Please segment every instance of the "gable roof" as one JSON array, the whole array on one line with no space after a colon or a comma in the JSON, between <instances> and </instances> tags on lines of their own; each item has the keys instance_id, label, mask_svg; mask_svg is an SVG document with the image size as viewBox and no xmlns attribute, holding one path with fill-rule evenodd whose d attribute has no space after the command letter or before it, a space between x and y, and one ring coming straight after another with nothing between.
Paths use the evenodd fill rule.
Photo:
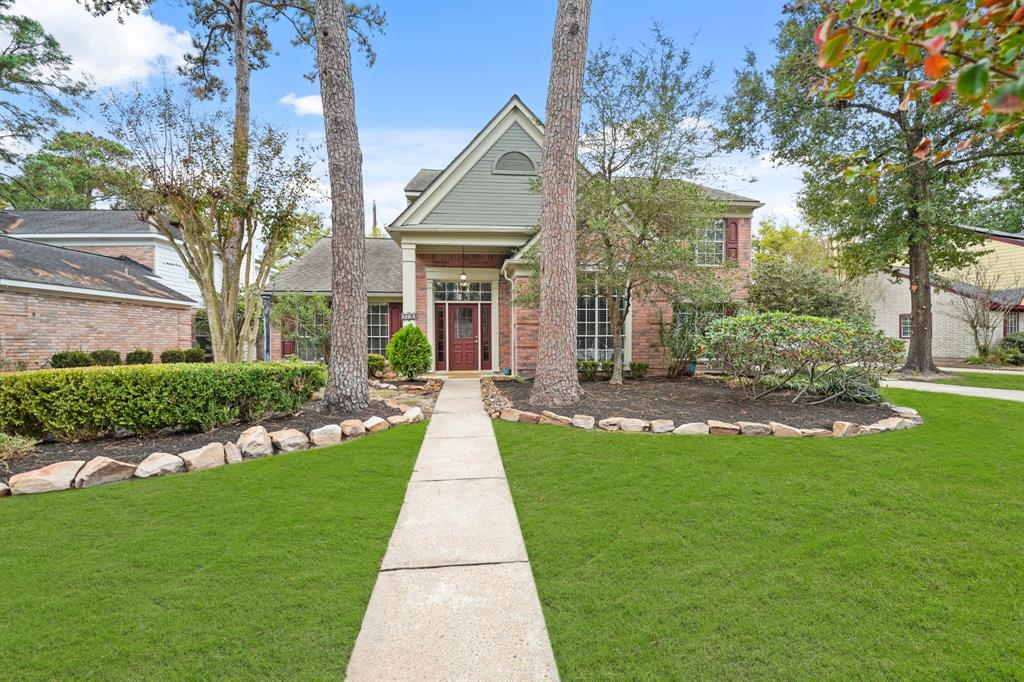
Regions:
<instances>
[{"instance_id":1,"label":"gable roof","mask_svg":"<svg viewBox=\"0 0 1024 682\"><path fill-rule=\"evenodd\" d=\"M0 232L16 235L110 234L125 235L159 234L158 230L151 224L140 219L137 211L129 210L98 209L84 210L28 210L6 209L0 215ZM176 228L172 228L177 239L181 237Z\"/></svg>"},{"instance_id":2,"label":"gable roof","mask_svg":"<svg viewBox=\"0 0 1024 682\"><path fill-rule=\"evenodd\" d=\"M408 188L422 186L419 194L387 228L389 232L401 230L407 226L416 226L469 170L499 136L515 123L519 123L523 129L539 146L543 145L543 126L538 118L522 101L517 95L513 95L455 158L440 172L430 178L433 171L423 168L406 187L410 193L418 190Z\"/></svg>"},{"instance_id":3,"label":"gable roof","mask_svg":"<svg viewBox=\"0 0 1024 682\"><path fill-rule=\"evenodd\" d=\"M332 259L331 238L323 238L305 253L290 264L276 276L266 289L267 293L316 293L331 294ZM367 292L371 295L402 295L402 257L401 248L389 238L375 238L367 237L364 242L365 246Z\"/></svg>"},{"instance_id":4,"label":"gable roof","mask_svg":"<svg viewBox=\"0 0 1024 682\"><path fill-rule=\"evenodd\" d=\"M26 285L32 288L58 287L70 293L128 297L140 297L157 302L191 305L195 302L157 281L150 269L126 257L114 257L80 251L0 234L0 287Z\"/></svg>"}]
</instances>

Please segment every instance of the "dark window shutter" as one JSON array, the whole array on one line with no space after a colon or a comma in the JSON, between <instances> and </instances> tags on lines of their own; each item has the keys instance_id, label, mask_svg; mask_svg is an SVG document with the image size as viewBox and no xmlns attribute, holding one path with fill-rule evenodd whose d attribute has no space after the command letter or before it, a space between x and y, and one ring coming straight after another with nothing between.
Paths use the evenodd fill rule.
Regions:
<instances>
[{"instance_id":1,"label":"dark window shutter","mask_svg":"<svg viewBox=\"0 0 1024 682\"><path fill-rule=\"evenodd\" d=\"M294 355L296 351L296 345L295 341L282 339L281 343L281 347L282 357Z\"/></svg>"},{"instance_id":2,"label":"dark window shutter","mask_svg":"<svg viewBox=\"0 0 1024 682\"><path fill-rule=\"evenodd\" d=\"M401 328L402 324L401 316L402 316L402 303L391 302L393 303L389 303L389 339Z\"/></svg>"},{"instance_id":3,"label":"dark window shutter","mask_svg":"<svg viewBox=\"0 0 1024 682\"><path fill-rule=\"evenodd\" d=\"M739 256L739 234L738 221L735 219L726 219L725 234L725 255L728 260L738 260Z\"/></svg>"}]
</instances>

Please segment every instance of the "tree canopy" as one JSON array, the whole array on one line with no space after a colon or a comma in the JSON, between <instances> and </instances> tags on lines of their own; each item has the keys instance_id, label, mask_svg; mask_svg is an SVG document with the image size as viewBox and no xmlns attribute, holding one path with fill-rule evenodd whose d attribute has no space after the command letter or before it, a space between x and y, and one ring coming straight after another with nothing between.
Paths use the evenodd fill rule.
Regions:
<instances>
[{"instance_id":1,"label":"tree canopy","mask_svg":"<svg viewBox=\"0 0 1024 682\"><path fill-rule=\"evenodd\" d=\"M0 33L6 43L0 52L0 92L5 94L0 112L0 162L13 165L20 157L22 147L56 125L58 118L72 112L72 99L88 92L87 84L70 75L71 59L61 48L58 42L35 20L10 12L14 0L0 0Z\"/></svg>"},{"instance_id":2,"label":"tree canopy","mask_svg":"<svg viewBox=\"0 0 1024 682\"><path fill-rule=\"evenodd\" d=\"M103 202L113 202L115 207L121 205L115 188L124 182L123 162L131 156L131 152L119 143L87 132L60 131L39 150L27 156L22 163L20 174L0 184L0 198L7 206L18 209L82 210L93 208Z\"/></svg>"},{"instance_id":3,"label":"tree canopy","mask_svg":"<svg viewBox=\"0 0 1024 682\"><path fill-rule=\"evenodd\" d=\"M804 187L798 202L809 224L832 235L841 246L842 266L853 273L888 271L901 262L910 265L913 326L907 369L932 372L930 269L952 270L965 266L977 256L971 248L982 236L963 228L978 201L984 182L1010 158L1024 152L1018 141L980 135L967 153L917 164L921 145L926 139L943 143L988 129L984 119L964 116L957 107L934 107L928 99L907 97L908 84L918 79L923 66L910 66L902 58L888 57L875 70L905 84L895 89L882 78L863 81L844 98L821 96L817 87L823 77L814 36L829 7L814 3L792 10L780 24L776 43L780 58L768 71L761 71L751 53L746 66L737 73L735 93L726 101L724 133L729 148L768 150L777 161L805 166ZM850 157L878 164L905 167L907 172L879 174L870 178L846 169Z\"/></svg>"}]
</instances>

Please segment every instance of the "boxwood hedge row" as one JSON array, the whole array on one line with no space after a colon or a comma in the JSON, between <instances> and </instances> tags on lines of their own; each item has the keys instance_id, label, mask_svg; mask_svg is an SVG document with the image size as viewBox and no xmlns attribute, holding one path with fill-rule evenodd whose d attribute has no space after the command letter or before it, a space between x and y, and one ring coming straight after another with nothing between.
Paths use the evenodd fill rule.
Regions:
<instances>
[{"instance_id":1,"label":"boxwood hedge row","mask_svg":"<svg viewBox=\"0 0 1024 682\"><path fill-rule=\"evenodd\" d=\"M254 421L269 412L295 412L326 382L326 370L322 365L293 362L270 363L141 365L43 370L0 374L0 432L35 437L54 437L67 440L91 438L122 429L137 433L147 433L171 426L191 431L204 431L235 420Z\"/></svg>"}]
</instances>

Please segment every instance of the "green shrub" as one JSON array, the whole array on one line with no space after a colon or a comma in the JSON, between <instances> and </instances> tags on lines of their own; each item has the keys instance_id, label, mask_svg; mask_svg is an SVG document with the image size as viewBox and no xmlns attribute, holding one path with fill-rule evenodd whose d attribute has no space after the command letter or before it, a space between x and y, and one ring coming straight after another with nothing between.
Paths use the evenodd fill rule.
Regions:
<instances>
[{"instance_id":1,"label":"green shrub","mask_svg":"<svg viewBox=\"0 0 1024 682\"><path fill-rule=\"evenodd\" d=\"M237 420L252 422L271 412L295 412L319 389L326 385L326 368L318 364L278 362L270 363L144 365L47 370L0 375L0 431L37 438L49 434L68 440L93 437L121 429L143 434L171 426L200 432Z\"/></svg>"},{"instance_id":2,"label":"green shrub","mask_svg":"<svg viewBox=\"0 0 1024 682\"><path fill-rule=\"evenodd\" d=\"M630 377L634 379L643 379L647 374L649 370L649 363L635 361L629 363L629 367Z\"/></svg>"},{"instance_id":3,"label":"green shrub","mask_svg":"<svg viewBox=\"0 0 1024 682\"><path fill-rule=\"evenodd\" d=\"M185 363L201 363L206 361L206 352L202 347L196 346L184 351L183 355Z\"/></svg>"},{"instance_id":4,"label":"green shrub","mask_svg":"<svg viewBox=\"0 0 1024 682\"><path fill-rule=\"evenodd\" d=\"M121 356L119 351L108 349L94 350L90 354L94 365L99 366L113 366L121 364Z\"/></svg>"},{"instance_id":5,"label":"green shrub","mask_svg":"<svg viewBox=\"0 0 1024 682\"><path fill-rule=\"evenodd\" d=\"M1014 333L1006 336L1001 339L996 348L995 355L998 362L1009 365L1024 365L1024 333Z\"/></svg>"},{"instance_id":6,"label":"green shrub","mask_svg":"<svg viewBox=\"0 0 1024 682\"><path fill-rule=\"evenodd\" d=\"M969 365L983 365L987 363L987 358L977 355L972 355L965 358L965 363Z\"/></svg>"},{"instance_id":7,"label":"green shrub","mask_svg":"<svg viewBox=\"0 0 1024 682\"><path fill-rule=\"evenodd\" d=\"M185 362L185 351L178 349L171 349L161 352L160 357L161 363L166 364L182 363Z\"/></svg>"},{"instance_id":8,"label":"green shrub","mask_svg":"<svg viewBox=\"0 0 1024 682\"><path fill-rule=\"evenodd\" d=\"M842 397L837 393L829 393L829 377L850 365L855 365L873 382L895 367L903 356L903 342L885 337L882 332L873 330L866 324L853 324L841 320L780 313L761 313L718 319L710 325L707 336L709 356L718 360L729 375L747 382L757 398L780 388L795 388L794 403L807 395L822 396L826 399Z\"/></svg>"},{"instance_id":9,"label":"green shrub","mask_svg":"<svg viewBox=\"0 0 1024 682\"><path fill-rule=\"evenodd\" d=\"M603 360L598 363L600 371L604 378L609 379L612 375L614 366L614 362L610 360Z\"/></svg>"},{"instance_id":10,"label":"green shrub","mask_svg":"<svg viewBox=\"0 0 1024 682\"><path fill-rule=\"evenodd\" d=\"M66 350L54 354L51 358L50 363L53 368L62 368L85 367L95 365L94 360L90 354L81 350Z\"/></svg>"},{"instance_id":11,"label":"green shrub","mask_svg":"<svg viewBox=\"0 0 1024 682\"><path fill-rule=\"evenodd\" d=\"M581 380L589 382L597 381L599 363L595 361L584 360L584 361L577 361L577 367Z\"/></svg>"},{"instance_id":12,"label":"green shrub","mask_svg":"<svg viewBox=\"0 0 1024 682\"><path fill-rule=\"evenodd\" d=\"M414 325L407 325L398 330L388 344L386 351L388 359L393 370L401 376L411 380L428 371L430 367L432 356L432 351L427 338L421 329Z\"/></svg>"},{"instance_id":13,"label":"green shrub","mask_svg":"<svg viewBox=\"0 0 1024 682\"><path fill-rule=\"evenodd\" d=\"M28 455L34 448L36 444L35 440L21 436L15 435L10 435L0 432L0 471L6 473L10 471L10 463L16 459Z\"/></svg>"},{"instance_id":14,"label":"green shrub","mask_svg":"<svg viewBox=\"0 0 1024 682\"><path fill-rule=\"evenodd\" d=\"M372 377L380 374L384 372L386 368L387 360L383 355L372 353L368 354L368 374Z\"/></svg>"},{"instance_id":15,"label":"green shrub","mask_svg":"<svg viewBox=\"0 0 1024 682\"><path fill-rule=\"evenodd\" d=\"M878 377L858 367L843 367L823 376L813 386L808 386L808 376L800 373L790 381L786 387L797 391L806 390L806 395L820 397L826 400L838 400L866 404L876 404L882 401ZM760 385L765 388L781 387L782 378L778 375L769 375L760 380Z\"/></svg>"},{"instance_id":16,"label":"green shrub","mask_svg":"<svg viewBox=\"0 0 1024 682\"><path fill-rule=\"evenodd\" d=\"M758 312L779 312L841 319L855 323L868 323L871 319L871 309L849 283L843 282L830 274L806 264L777 259L757 263L751 275L751 282L748 289L750 305Z\"/></svg>"},{"instance_id":17,"label":"green shrub","mask_svg":"<svg viewBox=\"0 0 1024 682\"><path fill-rule=\"evenodd\" d=\"M136 349L126 354L125 360L125 364L130 365L152 364L154 357L152 351L141 349Z\"/></svg>"}]
</instances>

